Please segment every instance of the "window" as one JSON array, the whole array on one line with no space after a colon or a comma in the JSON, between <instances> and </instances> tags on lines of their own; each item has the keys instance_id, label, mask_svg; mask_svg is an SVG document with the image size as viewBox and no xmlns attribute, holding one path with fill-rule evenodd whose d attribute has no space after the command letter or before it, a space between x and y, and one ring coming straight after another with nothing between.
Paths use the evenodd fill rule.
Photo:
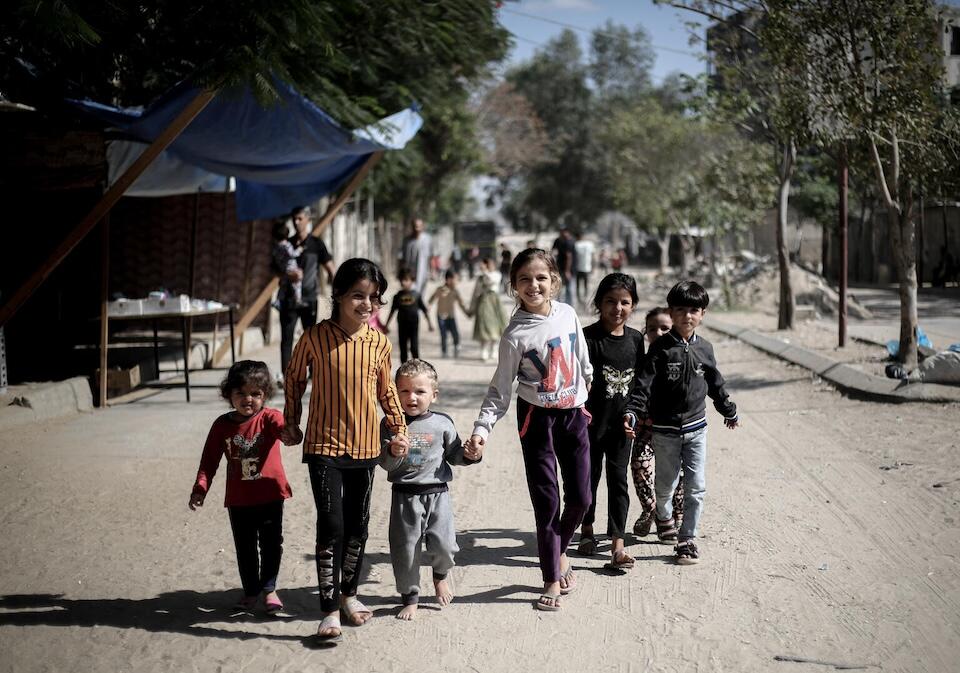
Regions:
<instances>
[{"instance_id":1,"label":"window","mask_svg":"<svg viewBox=\"0 0 960 673\"><path fill-rule=\"evenodd\" d=\"M960 26L952 26L952 31L950 53L951 56L960 56Z\"/></svg>"}]
</instances>

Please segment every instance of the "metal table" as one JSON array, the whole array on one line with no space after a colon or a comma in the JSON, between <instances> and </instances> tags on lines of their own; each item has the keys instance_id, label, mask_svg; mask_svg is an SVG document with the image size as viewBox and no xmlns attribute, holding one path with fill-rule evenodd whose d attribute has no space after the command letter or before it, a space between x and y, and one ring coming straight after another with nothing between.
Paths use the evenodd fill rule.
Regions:
<instances>
[{"instance_id":1,"label":"metal table","mask_svg":"<svg viewBox=\"0 0 960 673\"><path fill-rule=\"evenodd\" d=\"M205 317L227 313L229 321L231 362L235 362L234 317L234 305L229 305L219 308L196 310L192 310L188 312L174 312L152 313L137 315L115 315L107 317L109 321L124 320L124 321L147 320L152 321L153 332L155 369L158 379L160 374L159 363L159 357L158 320L176 318L181 320L181 325L186 401L191 402L190 389L190 378L189 355L190 337L192 326L192 319L198 317ZM216 330L213 337L216 342ZM102 376L106 376L106 372L102 372Z\"/></svg>"}]
</instances>

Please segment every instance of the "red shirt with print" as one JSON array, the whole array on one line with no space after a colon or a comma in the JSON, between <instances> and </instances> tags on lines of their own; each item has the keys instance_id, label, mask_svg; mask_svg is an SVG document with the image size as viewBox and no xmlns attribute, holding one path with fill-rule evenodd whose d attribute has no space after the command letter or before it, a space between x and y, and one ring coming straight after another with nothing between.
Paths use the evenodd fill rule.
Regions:
<instances>
[{"instance_id":1,"label":"red shirt with print","mask_svg":"<svg viewBox=\"0 0 960 673\"><path fill-rule=\"evenodd\" d=\"M223 455L227 457L227 472L224 505L228 507L269 503L291 497L292 492L286 477L282 462L279 437L284 421L282 411L270 408L264 408L257 413L241 421L232 420L233 412L225 414L216 420L210 430L204 448L193 492L207 494Z\"/></svg>"}]
</instances>

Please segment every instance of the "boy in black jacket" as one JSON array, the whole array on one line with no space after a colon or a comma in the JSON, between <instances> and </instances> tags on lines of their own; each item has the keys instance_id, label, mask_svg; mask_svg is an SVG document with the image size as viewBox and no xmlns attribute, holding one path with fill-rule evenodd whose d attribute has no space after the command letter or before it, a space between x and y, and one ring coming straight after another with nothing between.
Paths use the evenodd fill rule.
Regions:
<instances>
[{"instance_id":1,"label":"boy in black jacket","mask_svg":"<svg viewBox=\"0 0 960 673\"><path fill-rule=\"evenodd\" d=\"M699 551L694 543L705 496L706 427L705 397L709 395L728 428L733 429L739 425L736 407L724 389L724 380L717 368L712 345L694 333L704 316L709 300L706 290L694 281L681 281L671 289L666 298L674 328L652 344L634 386L624 417L625 429L632 435L638 420L652 428L655 457L656 525L660 541L667 544L676 543L675 552L678 564L689 565L699 562ZM684 472L684 518L679 532L675 527L672 496L679 478L681 465Z\"/></svg>"}]
</instances>

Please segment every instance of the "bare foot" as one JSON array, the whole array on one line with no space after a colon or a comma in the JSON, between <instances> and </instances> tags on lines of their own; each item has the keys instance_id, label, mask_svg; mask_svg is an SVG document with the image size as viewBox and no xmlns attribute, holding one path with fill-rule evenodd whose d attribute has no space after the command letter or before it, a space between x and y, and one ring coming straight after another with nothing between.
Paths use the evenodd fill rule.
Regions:
<instances>
[{"instance_id":1,"label":"bare foot","mask_svg":"<svg viewBox=\"0 0 960 673\"><path fill-rule=\"evenodd\" d=\"M452 600L454 595L446 579L436 580L434 582L437 600L440 606L443 607L449 605Z\"/></svg>"},{"instance_id":2,"label":"bare foot","mask_svg":"<svg viewBox=\"0 0 960 673\"><path fill-rule=\"evenodd\" d=\"M415 619L418 606L415 602L414 604L404 606L396 616L396 618L402 620L407 621L411 621Z\"/></svg>"}]
</instances>

